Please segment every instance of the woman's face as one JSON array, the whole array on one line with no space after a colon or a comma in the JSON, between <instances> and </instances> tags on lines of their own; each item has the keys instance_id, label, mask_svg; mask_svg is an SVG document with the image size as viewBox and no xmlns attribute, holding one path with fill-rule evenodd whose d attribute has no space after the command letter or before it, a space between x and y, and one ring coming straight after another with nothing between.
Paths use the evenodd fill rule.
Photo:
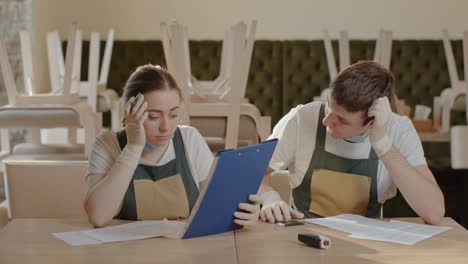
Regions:
<instances>
[{"instance_id":1,"label":"woman's face","mask_svg":"<svg viewBox=\"0 0 468 264\"><path fill-rule=\"evenodd\" d=\"M143 125L145 130L146 138L147 142L153 145L161 146L169 142L177 127L179 119L180 104L181 102L179 95L176 90L162 90L158 91L145 92L144 97L148 104L147 110L148 114L148 118L144 121Z\"/></svg>"}]
</instances>

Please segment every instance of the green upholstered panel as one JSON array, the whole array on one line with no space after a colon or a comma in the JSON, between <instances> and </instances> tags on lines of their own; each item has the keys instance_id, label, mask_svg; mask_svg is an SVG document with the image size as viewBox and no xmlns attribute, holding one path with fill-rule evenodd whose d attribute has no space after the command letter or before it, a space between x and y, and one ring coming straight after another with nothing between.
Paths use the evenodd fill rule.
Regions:
<instances>
[{"instance_id":1,"label":"green upholstered panel","mask_svg":"<svg viewBox=\"0 0 468 264\"><path fill-rule=\"evenodd\" d=\"M257 106L263 115L271 116L273 126L283 115L282 106L282 73L283 69L282 58L282 46L280 41L264 41L260 40L255 42L250 69L247 88L246 92L246 96L252 104Z\"/></svg>"},{"instance_id":2,"label":"green upholstered panel","mask_svg":"<svg viewBox=\"0 0 468 264\"><path fill-rule=\"evenodd\" d=\"M318 96L322 90L329 86L329 77L324 47L322 41L308 41L298 40L296 41L283 41L283 48L283 113L286 114L292 108L299 104L303 104L312 101L314 96Z\"/></svg>"},{"instance_id":3,"label":"green upholstered panel","mask_svg":"<svg viewBox=\"0 0 468 264\"><path fill-rule=\"evenodd\" d=\"M220 57L222 46L220 41L190 41L190 47L191 67L192 73L197 79L202 80L213 80L217 77L219 73L220 61Z\"/></svg>"}]
</instances>

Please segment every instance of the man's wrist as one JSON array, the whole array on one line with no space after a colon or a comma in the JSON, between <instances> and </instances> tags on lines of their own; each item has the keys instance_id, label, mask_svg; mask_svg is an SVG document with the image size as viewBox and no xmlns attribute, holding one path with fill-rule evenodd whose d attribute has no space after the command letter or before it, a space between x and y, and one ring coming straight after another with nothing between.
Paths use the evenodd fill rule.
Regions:
<instances>
[{"instance_id":1,"label":"man's wrist","mask_svg":"<svg viewBox=\"0 0 468 264\"><path fill-rule=\"evenodd\" d=\"M273 190L271 191L264 192L260 194L259 195L260 201L262 205L266 203L264 202L280 201L282 200L281 197L278 192L277 192Z\"/></svg>"},{"instance_id":2,"label":"man's wrist","mask_svg":"<svg viewBox=\"0 0 468 264\"><path fill-rule=\"evenodd\" d=\"M391 140L390 139L387 135L384 135L384 136L371 145L379 158L380 157L384 155L391 147L393 145Z\"/></svg>"}]
</instances>

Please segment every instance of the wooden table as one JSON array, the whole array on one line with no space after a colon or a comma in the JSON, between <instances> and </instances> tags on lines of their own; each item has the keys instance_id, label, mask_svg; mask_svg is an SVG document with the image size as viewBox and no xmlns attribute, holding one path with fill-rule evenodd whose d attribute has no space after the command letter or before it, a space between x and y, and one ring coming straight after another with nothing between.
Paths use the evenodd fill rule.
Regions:
<instances>
[{"instance_id":1,"label":"wooden table","mask_svg":"<svg viewBox=\"0 0 468 264\"><path fill-rule=\"evenodd\" d=\"M349 238L345 233L310 224L293 227L282 227L270 224L260 223L255 228L206 237L184 240L160 238L95 245L73 247L52 236L51 233L78 230L91 228L85 220L27 219L16 219L0 230L0 264L19 263L63 263L67 264L80 263L209 263L285 263L289 264L304 263L449 263L468 263L468 232L450 218L444 218L442 225L455 227L450 230L430 239L422 241L412 246L408 246L390 243ZM321 250L308 247L297 241L297 233L309 231L318 232L327 236L333 241L330 250ZM415 222L420 220L414 218L400 219Z\"/></svg>"},{"instance_id":2,"label":"wooden table","mask_svg":"<svg viewBox=\"0 0 468 264\"><path fill-rule=\"evenodd\" d=\"M281 263L295 264L302 263L345 263L349 264L356 263L447 263L468 263L468 231L449 218L444 218L441 225L455 227L430 239L419 242L412 246L383 242L350 238L345 233L311 224L307 224L303 226L285 227L263 224L257 226L253 233L239 232L235 234L236 240L238 263L266 263L270 264ZM332 242L331 249L323 250L308 247L297 240L297 233L313 231L328 236ZM419 218L402 218L403 221L420 222Z\"/></svg>"},{"instance_id":3,"label":"wooden table","mask_svg":"<svg viewBox=\"0 0 468 264\"><path fill-rule=\"evenodd\" d=\"M183 240L163 238L159 238L94 245L78 246L73 247L54 237L51 233L90 229L91 227L86 220L30 219L16 219L0 230L0 264L19 264L26 263L49 264L58 263L63 264L86 263L114 264L153 263L236 263L236 254L234 236L232 232L218 235L194 239Z\"/></svg>"}]
</instances>

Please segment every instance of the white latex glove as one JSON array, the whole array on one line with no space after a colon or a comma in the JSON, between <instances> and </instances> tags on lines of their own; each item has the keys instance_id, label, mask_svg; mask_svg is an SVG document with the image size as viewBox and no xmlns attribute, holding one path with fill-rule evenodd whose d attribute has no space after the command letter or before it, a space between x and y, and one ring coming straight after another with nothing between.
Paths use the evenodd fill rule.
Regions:
<instances>
[{"instance_id":1,"label":"white latex glove","mask_svg":"<svg viewBox=\"0 0 468 264\"><path fill-rule=\"evenodd\" d=\"M237 219L234 220L235 223L244 226L242 227L247 227L256 225L258 221L260 212L260 198L256 195L251 195L250 194L249 199L252 203L240 203L238 206L239 209L244 211L245 212L237 211L233 214Z\"/></svg>"},{"instance_id":2,"label":"white latex glove","mask_svg":"<svg viewBox=\"0 0 468 264\"><path fill-rule=\"evenodd\" d=\"M373 124L369 128L369 138L372 145L374 149L379 157L386 153L390 148L392 144L386 133L387 126L392 112L390 105L389 99L386 97L382 97L375 100L369 109L368 114L369 117L374 117Z\"/></svg>"},{"instance_id":3,"label":"white latex glove","mask_svg":"<svg viewBox=\"0 0 468 264\"><path fill-rule=\"evenodd\" d=\"M303 218L304 214L293 209L283 200L281 198L279 194L275 191L263 192L265 193L260 194L260 199L262 206L260 213L260 217L262 221L267 221L273 223L276 221L290 220L291 217L296 218Z\"/></svg>"},{"instance_id":4,"label":"white latex glove","mask_svg":"<svg viewBox=\"0 0 468 264\"><path fill-rule=\"evenodd\" d=\"M139 94L135 97L131 97L127 102L125 106L125 123L127 138L127 145L135 146L143 148L146 142L146 138L143 123L149 114L146 111L148 105L146 101L144 101L144 96L141 94Z\"/></svg>"}]
</instances>

